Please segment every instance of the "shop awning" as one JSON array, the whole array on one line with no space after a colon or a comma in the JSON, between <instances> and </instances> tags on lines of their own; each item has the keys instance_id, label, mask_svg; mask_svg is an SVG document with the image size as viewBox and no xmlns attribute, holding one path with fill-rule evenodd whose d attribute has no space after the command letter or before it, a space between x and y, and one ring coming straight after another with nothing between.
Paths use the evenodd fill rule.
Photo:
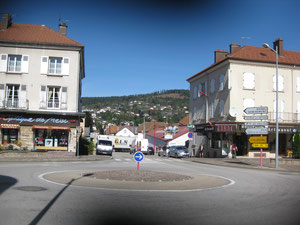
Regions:
<instances>
[{"instance_id":1,"label":"shop awning","mask_svg":"<svg viewBox=\"0 0 300 225\"><path fill-rule=\"evenodd\" d=\"M21 127L17 124L0 124L0 129L18 129Z\"/></svg>"},{"instance_id":2,"label":"shop awning","mask_svg":"<svg viewBox=\"0 0 300 225\"><path fill-rule=\"evenodd\" d=\"M45 129L49 130L47 129L60 130L70 130L70 127L66 127L54 126L41 126L36 125L32 126L32 129Z\"/></svg>"}]
</instances>

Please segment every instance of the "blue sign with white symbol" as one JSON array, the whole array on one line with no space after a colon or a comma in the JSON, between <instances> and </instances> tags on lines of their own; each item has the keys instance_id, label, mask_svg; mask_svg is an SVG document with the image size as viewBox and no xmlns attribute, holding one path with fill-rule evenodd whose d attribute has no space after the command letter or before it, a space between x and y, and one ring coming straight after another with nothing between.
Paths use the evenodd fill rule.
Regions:
<instances>
[{"instance_id":1,"label":"blue sign with white symbol","mask_svg":"<svg viewBox=\"0 0 300 225\"><path fill-rule=\"evenodd\" d=\"M191 132L189 132L188 135L189 138L192 138L193 137L193 133Z\"/></svg>"},{"instance_id":2,"label":"blue sign with white symbol","mask_svg":"<svg viewBox=\"0 0 300 225\"><path fill-rule=\"evenodd\" d=\"M141 162L143 160L144 156L142 152L137 152L134 154L134 158L137 162Z\"/></svg>"}]
</instances>

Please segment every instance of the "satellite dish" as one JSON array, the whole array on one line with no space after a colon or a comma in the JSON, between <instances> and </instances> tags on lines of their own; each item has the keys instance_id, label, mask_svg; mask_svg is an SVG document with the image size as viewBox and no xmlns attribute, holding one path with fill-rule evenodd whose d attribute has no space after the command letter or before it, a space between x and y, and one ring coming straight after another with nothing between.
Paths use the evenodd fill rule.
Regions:
<instances>
[{"instance_id":1,"label":"satellite dish","mask_svg":"<svg viewBox=\"0 0 300 225\"><path fill-rule=\"evenodd\" d=\"M237 110L237 108L235 107L231 107L231 109L229 111L229 115L232 117L236 117L238 113Z\"/></svg>"}]
</instances>

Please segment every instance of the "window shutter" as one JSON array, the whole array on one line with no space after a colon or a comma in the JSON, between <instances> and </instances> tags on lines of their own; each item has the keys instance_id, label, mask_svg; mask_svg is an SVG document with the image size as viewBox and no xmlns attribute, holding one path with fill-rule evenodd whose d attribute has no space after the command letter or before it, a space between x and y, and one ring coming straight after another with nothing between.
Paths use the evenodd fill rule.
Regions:
<instances>
[{"instance_id":1,"label":"window shutter","mask_svg":"<svg viewBox=\"0 0 300 225\"><path fill-rule=\"evenodd\" d=\"M48 57L46 56L42 56L41 59L41 72L40 70L41 74L47 74L48 72Z\"/></svg>"},{"instance_id":2,"label":"window shutter","mask_svg":"<svg viewBox=\"0 0 300 225\"><path fill-rule=\"evenodd\" d=\"M284 89L284 81L283 76L279 75L278 76L278 91L283 91ZM276 75L273 75L273 91L276 91Z\"/></svg>"},{"instance_id":3,"label":"window shutter","mask_svg":"<svg viewBox=\"0 0 300 225\"><path fill-rule=\"evenodd\" d=\"M214 103L213 101L210 105L210 115L212 119L214 116Z\"/></svg>"},{"instance_id":4,"label":"window shutter","mask_svg":"<svg viewBox=\"0 0 300 225\"><path fill-rule=\"evenodd\" d=\"M0 84L0 107L3 107L4 105L5 95L5 91L4 84Z\"/></svg>"},{"instance_id":5,"label":"window shutter","mask_svg":"<svg viewBox=\"0 0 300 225\"><path fill-rule=\"evenodd\" d=\"M205 88L204 93L207 94L207 80L204 84L204 88L205 86L204 90Z\"/></svg>"},{"instance_id":6,"label":"window shutter","mask_svg":"<svg viewBox=\"0 0 300 225\"><path fill-rule=\"evenodd\" d=\"M221 92L224 88L224 75L222 75L224 74L220 75L220 80L219 89Z\"/></svg>"},{"instance_id":7,"label":"window shutter","mask_svg":"<svg viewBox=\"0 0 300 225\"><path fill-rule=\"evenodd\" d=\"M8 55L6 54L0 54L0 72L7 72L7 65Z\"/></svg>"},{"instance_id":8,"label":"window shutter","mask_svg":"<svg viewBox=\"0 0 300 225\"><path fill-rule=\"evenodd\" d=\"M202 106L201 112L202 110L201 118L204 119L206 118L206 106L204 103Z\"/></svg>"},{"instance_id":9,"label":"window shutter","mask_svg":"<svg viewBox=\"0 0 300 225\"><path fill-rule=\"evenodd\" d=\"M41 109L45 109L46 107L46 101L47 97L46 86L41 86L40 97L40 107Z\"/></svg>"},{"instance_id":10,"label":"window shutter","mask_svg":"<svg viewBox=\"0 0 300 225\"><path fill-rule=\"evenodd\" d=\"M21 69L22 73L28 73L29 65L29 57L28 55L24 55L22 56Z\"/></svg>"},{"instance_id":11,"label":"window shutter","mask_svg":"<svg viewBox=\"0 0 300 225\"><path fill-rule=\"evenodd\" d=\"M244 73L243 76L243 87L246 89L254 89L255 87L255 81L254 74L252 73Z\"/></svg>"},{"instance_id":12,"label":"window shutter","mask_svg":"<svg viewBox=\"0 0 300 225\"><path fill-rule=\"evenodd\" d=\"M198 97L201 97L202 93L201 95L202 88L202 85L203 84L199 83L198 88Z\"/></svg>"},{"instance_id":13,"label":"window shutter","mask_svg":"<svg viewBox=\"0 0 300 225\"><path fill-rule=\"evenodd\" d=\"M198 98L197 97L197 86L195 86L194 89L194 99Z\"/></svg>"},{"instance_id":14,"label":"window shutter","mask_svg":"<svg viewBox=\"0 0 300 225\"><path fill-rule=\"evenodd\" d=\"M219 109L220 111L220 116L223 116L224 114L224 100L221 99L220 102L219 108L220 107Z\"/></svg>"},{"instance_id":15,"label":"window shutter","mask_svg":"<svg viewBox=\"0 0 300 225\"><path fill-rule=\"evenodd\" d=\"M62 87L61 102L61 109L67 109L67 87Z\"/></svg>"},{"instance_id":16,"label":"window shutter","mask_svg":"<svg viewBox=\"0 0 300 225\"><path fill-rule=\"evenodd\" d=\"M296 91L299 92L300 92L300 79L299 75L296 79Z\"/></svg>"},{"instance_id":17,"label":"window shutter","mask_svg":"<svg viewBox=\"0 0 300 225\"><path fill-rule=\"evenodd\" d=\"M193 120L196 120L197 118L197 113L196 115L197 111L196 107L194 107L193 110Z\"/></svg>"},{"instance_id":18,"label":"window shutter","mask_svg":"<svg viewBox=\"0 0 300 225\"><path fill-rule=\"evenodd\" d=\"M210 93L214 93L215 89L215 79L212 79L210 83Z\"/></svg>"},{"instance_id":19,"label":"window shutter","mask_svg":"<svg viewBox=\"0 0 300 225\"><path fill-rule=\"evenodd\" d=\"M65 75L69 75L69 68L70 62L70 58L64 57L62 61L62 74Z\"/></svg>"},{"instance_id":20,"label":"window shutter","mask_svg":"<svg viewBox=\"0 0 300 225\"><path fill-rule=\"evenodd\" d=\"M26 85L21 85L20 96L20 102L19 104L21 108L27 108L27 101L26 96L27 98L26 94L27 95L26 89Z\"/></svg>"}]
</instances>

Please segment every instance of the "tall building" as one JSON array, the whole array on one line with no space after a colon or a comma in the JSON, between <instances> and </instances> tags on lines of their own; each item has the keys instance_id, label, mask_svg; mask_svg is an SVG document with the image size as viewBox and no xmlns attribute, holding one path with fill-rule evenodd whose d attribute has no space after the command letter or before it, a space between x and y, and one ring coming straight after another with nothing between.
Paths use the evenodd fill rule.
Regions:
<instances>
[{"instance_id":1,"label":"tall building","mask_svg":"<svg viewBox=\"0 0 300 225\"><path fill-rule=\"evenodd\" d=\"M215 50L215 63L186 80L190 83L190 120L195 126L195 132L200 136L206 137L205 146L205 153L207 157L223 157L228 154L230 147L233 143L237 144L239 150L238 155L253 157L259 156L260 149L248 140L252 136L259 136L267 130L265 146L263 153L264 157L274 157L275 150L276 98L276 54L270 49L252 46L241 46L237 44L230 44L230 53L225 50ZM278 82L279 147L279 155L285 155L287 150L292 148L292 137L296 131L300 129L300 52L287 50L283 49L283 40L280 38L274 41L274 49L278 48L279 59ZM267 109L267 113L254 113L244 109L252 107L259 108L263 107ZM259 116L260 120L250 120L250 116ZM265 124L256 129L255 122L264 122L259 124ZM261 132L258 129L263 128ZM198 149L199 143L196 144Z\"/></svg>"},{"instance_id":2,"label":"tall building","mask_svg":"<svg viewBox=\"0 0 300 225\"><path fill-rule=\"evenodd\" d=\"M26 148L30 150L55 150L72 152L76 152L78 141L80 134L80 120L85 116L81 111L81 81L85 77L84 62L84 46L80 43L73 40L66 36L67 24L59 24L59 30L58 32L45 25L39 25L12 23L11 16L4 12L0 26L0 144L4 145L9 144L18 143L22 148Z\"/></svg>"}]
</instances>

